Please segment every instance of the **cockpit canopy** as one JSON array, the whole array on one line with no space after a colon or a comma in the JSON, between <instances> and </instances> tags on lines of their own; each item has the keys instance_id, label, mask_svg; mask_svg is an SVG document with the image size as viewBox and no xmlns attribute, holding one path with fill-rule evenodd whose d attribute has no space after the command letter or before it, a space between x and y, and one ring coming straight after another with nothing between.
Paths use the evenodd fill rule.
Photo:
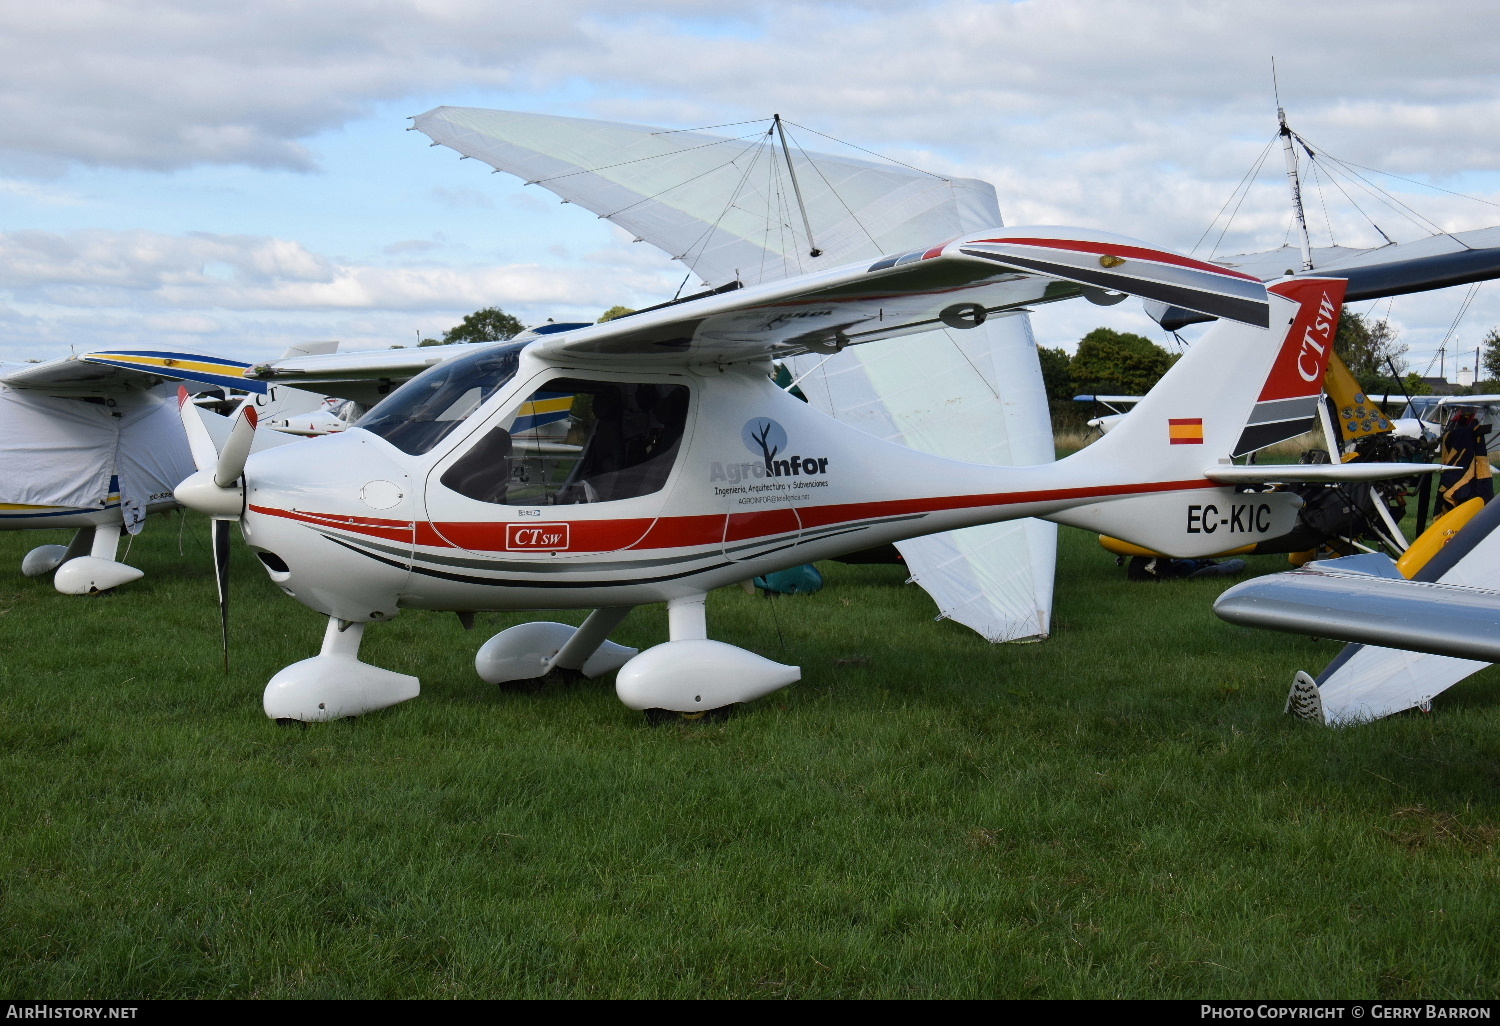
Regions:
<instances>
[{"instance_id":1,"label":"cockpit canopy","mask_svg":"<svg viewBox=\"0 0 1500 1026\"><path fill-rule=\"evenodd\" d=\"M490 347L443 362L415 376L378 404L354 425L378 435L407 454L420 455L430 451L470 415L514 377L519 366L520 354L528 342L523 341Z\"/></svg>"}]
</instances>

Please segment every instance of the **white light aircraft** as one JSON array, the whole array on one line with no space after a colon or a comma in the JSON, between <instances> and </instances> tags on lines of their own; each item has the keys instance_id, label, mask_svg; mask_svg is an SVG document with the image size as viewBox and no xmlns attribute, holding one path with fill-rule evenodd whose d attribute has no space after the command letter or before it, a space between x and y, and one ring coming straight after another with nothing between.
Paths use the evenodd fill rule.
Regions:
<instances>
[{"instance_id":1,"label":"white light aircraft","mask_svg":"<svg viewBox=\"0 0 1500 1026\"><path fill-rule=\"evenodd\" d=\"M264 709L274 719L314 721L357 715L416 697L419 679L358 661L362 632L408 608L455 611L569 608L593 610L580 628L544 622L511 627L485 642L475 661L481 677L495 683L577 672L592 678L617 669L616 694L650 717L697 716L754 699L798 680L801 671L707 637L706 592L776 570L906 538L1022 517L1041 517L1106 533L1176 557L1200 556L1289 530L1301 501L1292 492L1252 490L1270 482L1350 480L1431 472L1433 465L1246 466L1231 459L1302 432L1312 425L1345 281L1304 275L1272 283L1099 231L1048 229L994 229L879 259L687 300L593 326L565 327L529 341L479 345L410 379L350 429L310 446L248 454L253 421L243 416L218 452L190 403L182 408L199 471L176 489L177 500L224 522L239 520L247 543L285 593L329 618L321 653L280 670L265 689ZM1148 298L1220 318L1120 426L1092 446L1056 464L1010 468L956 462L889 443L832 420L773 385L770 360L926 331L938 323L963 331L1007 312L1093 290ZM264 380L307 380L338 365L368 384L439 356L411 350L287 361L255 372ZM569 394L579 451L563 454L527 442L517 431L537 403ZM606 641L632 607L666 602L670 640L640 653Z\"/></svg>"}]
</instances>

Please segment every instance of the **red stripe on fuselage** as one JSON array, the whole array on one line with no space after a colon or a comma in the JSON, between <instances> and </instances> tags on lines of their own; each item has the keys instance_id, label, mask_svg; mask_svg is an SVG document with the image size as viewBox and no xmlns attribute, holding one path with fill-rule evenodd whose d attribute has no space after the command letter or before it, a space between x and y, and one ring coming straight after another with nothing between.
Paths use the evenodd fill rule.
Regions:
<instances>
[{"instance_id":1,"label":"red stripe on fuselage","mask_svg":"<svg viewBox=\"0 0 1500 1026\"><path fill-rule=\"evenodd\" d=\"M569 552L600 552L691 547L772 537L807 529L952 510L1017 505L1075 499L1097 499L1213 487L1211 481L1198 480L894 500L767 510L741 514L713 514L647 519L569 521L572 537ZM505 531L508 522L413 522L290 511L252 504L250 511L433 548L459 548L481 552L506 552Z\"/></svg>"}]
</instances>

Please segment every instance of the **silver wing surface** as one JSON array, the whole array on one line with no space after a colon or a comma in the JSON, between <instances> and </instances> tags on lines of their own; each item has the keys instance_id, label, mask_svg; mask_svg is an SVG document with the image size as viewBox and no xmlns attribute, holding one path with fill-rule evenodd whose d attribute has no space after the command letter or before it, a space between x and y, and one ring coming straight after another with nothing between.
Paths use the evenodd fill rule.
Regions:
<instances>
[{"instance_id":1,"label":"silver wing surface","mask_svg":"<svg viewBox=\"0 0 1500 1026\"><path fill-rule=\"evenodd\" d=\"M1408 582L1390 570L1375 576L1349 572L1352 564L1384 557L1360 556L1309 565L1301 571L1272 575L1241 583L1226 591L1215 604L1215 612L1232 623L1353 641L1315 680L1293 685L1299 711L1330 724L1362 722L1421 706L1450 687L1500 659L1500 503L1490 503Z\"/></svg>"}]
</instances>

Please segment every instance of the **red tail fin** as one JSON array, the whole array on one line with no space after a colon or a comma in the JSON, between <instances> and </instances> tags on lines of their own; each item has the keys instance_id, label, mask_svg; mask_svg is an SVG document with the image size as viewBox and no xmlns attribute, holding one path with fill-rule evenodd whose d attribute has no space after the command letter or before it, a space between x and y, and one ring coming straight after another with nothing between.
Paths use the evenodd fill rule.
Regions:
<instances>
[{"instance_id":1,"label":"red tail fin","mask_svg":"<svg viewBox=\"0 0 1500 1026\"><path fill-rule=\"evenodd\" d=\"M1277 356L1233 453L1236 457L1302 434L1315 426L1317 404L1321 399L1324 376L1332 347L1347 281L1343 279L1302 278L1289 280L1270 287L1268 291L1299 305Z\"/></svg>"}]
</instances>

